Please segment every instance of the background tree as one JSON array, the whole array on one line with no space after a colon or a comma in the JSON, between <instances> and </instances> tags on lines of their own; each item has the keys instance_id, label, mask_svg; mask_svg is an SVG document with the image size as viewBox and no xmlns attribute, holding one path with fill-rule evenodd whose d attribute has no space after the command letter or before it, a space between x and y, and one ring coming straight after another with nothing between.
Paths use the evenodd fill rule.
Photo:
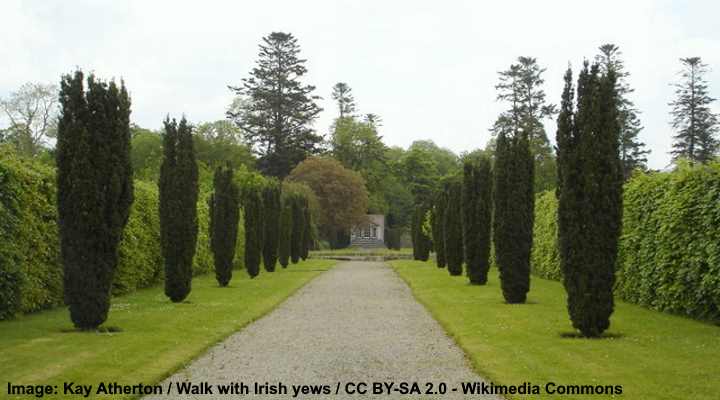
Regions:
<instances>
[{"instance_id":1,"label":"background tree","mask_svg":"<svg viewBox=\"0 0 720 400\"><path fill-rule=\"evenodd\" d=\"M546 102L546 95L543 88L544 80L542 76L546 69L539 67L536 59L531 57L519 57L516 64L512 64L508 70L500 72L500 83L495 87L498 91L497 99L509 104L508 110L504 112L504 117L497 120L493 129L496 135L503 129L507 129L511 132L521 132L528 135L531 151L534 161L534 188L536 192L544 191L554 188L556 183L555 166L555 157L544 129L543 120L552 117L556 112L555 106Z\"/></svg>"},{"instance_id":2,"label":"background tree","mask_svg":"<svg viewBox=\"0 0 720 400\"><path fill-rule=\"evenodd\" d=\"M142 128L136 125L131 125L131 160L135 179L146 180L156 182L159 178L160 172L160 168L163 158L163 133Z\"/></svg>"},{"instance_id":3,"label":"background tree","mask_svg":"<svg viewBox=\"0 0 720 400\"><path fill-rule=\"evenodd\" d=\"M451 179L448 184L447 189L447 207L444 214L444 228L445 256L447 263L448 272L454 276L461 275L463 270L462 267L464 255L463 246L462 182L458 179Z\"/></svg>"},{"instance_id":4,"label":"background tree","mask_svg":"<svg viewBox=\"0 0 720 400\"><path fill-rule=\"evenodd\" d=\"M672 108L671 115L673 119L671 125L678 133L674 138L672 154L674 161L684 157L691 162L706 163L714 158L718 150L719 142L716 136L718 129L718 119L717 114L713 113L709 106L716 100L708 94L708 84L704 77L708 70L707 65L703 63L700 57L689 57L680 59L684 69L680 72L682 80L674 85L676 89L676 99L669 104Z\"/></svg>"},{"instance_id":5,"label":"background tree","mask_svg":"<svg viewBox=\"0 0 720 400\"><path fill-rule=\"evenodd\" d=\"M165 294L174 302L182 302L191 291L192 265L196 247L198 229L197 212L198 188L198 168L195 156L191 128L184 117L177 123L175 119L171 121L168 116L164 122L165 132L163 139L164 156L160 171L159 190L160 207L161 244L165 267Z\"/></svg>"},{"instance_id":6,"label":"background tree","mask_svg":"<svg viewBox=\"0 0 720 400\"><path fill-rule=\"evenodd\" d=\"M50 137L54 137L57 129L58 117L57 109L58 101L58 87L52 84L32 83L26 83L16 91L11 93L7 99L0 99L0 107L10 122L10 126L7 130L5 140L14 144L20 153L30 156L37 155Z\"/></svg>"},{"instance_id":7,"label":"background tree","mask_svg":"<svg viewBox=\"0 0 720 400\"><path fill-rule=\"evenodd\" d=\"M292 217L291 248L291 261L294 265L299 262L302 256L305 242L304 236L305 232L305 211L303 208L304 203L302 197L299 195L294 195L291 203L292 211Z\"/></svg>"},{"instance_id":8,"label":"background tree","mask_svg":"<svg viewBox=\"0 0 720 400\"><path fill-rule=\"evenodd\" d=\"M290 260L291 244L293 228L292 198L285 193L287 192L283 189L281 196L281 204L280 229L278 248L278 257L280 265L285 269L288 265Z\"/></svg>"},{"instance_id":9,"label":"background tree","mask_svg":"<svg viewBox=\"0 0 720 400\"><path fill-rule=\"evenodd\" d=\"M505 300L509 303L523 303L529 290L530 280L530 256L532 244L533 215L534 209L533 176L533 164L528 135L523 132L509 132L504 129L499 131L496 142L494 185L494 236L495 256L500 274L501 286Z\"/></svg>"},{"instance_id":10,"label":"background tree","mask_svg":"<svg viewBox=\"0 0 720 400\"><path fill-rule=\"evenodd\" d=\"M64 296L73 324L80 329L94 329L106 321L110 303L110 294L114 272L118 262L118 246L128 219L133 197L132 172L130 161L130 132L129 128L130 100L124 84L119 87L112 81L108 84L90 75L87 80L87 92L83 87L83 72L77 71L72 75L62 76L60 94L61 116L58 124L57 159L57 194L58 220L64 278Z\"/></svg>"},{"instance_id":11,"label":"background tree","mask_svg":"<svg viewBox=\"0 0 720 400\"><path fill-rule=\"evenodd\" d=\"M229 87L239 96L243 96L247 101L240 103L237 109L229 109L228 114L243 132L247 141L254 146L255 152L259 155L258 166L263 173L284 179L295 166L309 155L320 152L319 144L323 139L312 130L312 124L322 109L315 102L319 97L311 94L316 88L311 85L303 85L300 80L307 72L304 59L299 58L300 48L296 39L291 33L274 32L263 38L257 65L239 87Z\"/></svg>"},{"instance_id":12,"label":"background tree","mask_svg":"<svg viewBox=\"0 0 720 400\"><path fill-rule=\"evenodd\" d=\"M564 283L568 296L568 310L574 327L585 336L598 336L609 327L609 319L613 309L613 291L615 271L622 217L623 166L619 157L620 126L618 119L618 105L615 71L611 68L601 75L600 68L596 63L589 70L587 61L578 80L577 110L573 110L572 72L567 70L557 131L559 184L558 189L558 230L560 257Z\"/></svg>"},{"instance_id":13,"label":"background tree","mask_svg":"<svg viewBox=\"0 0 720 400\"><path fill-rule=\"evenodd\" d=\"M488 157L481 156L474 160L469 160L465 162L464 170L462 207L463 211L463 224L464 230L463 234L468 277L472 284L487 284L487 274L489 267L492 202L492 177L491 162Z\"/></svg>"},{"instance_id":14,"label":"background tree","mask_svg":"<svg viewBox=\"0 0 720 400\"><path fill-rule=\"evenodd\" d=\"M348 233L353 225L364 221L368 205L368 196L364 180L360 174L344 167L336 160L329 158L309 158L298 165L288 177L288 181L304 183L312 189L319 201L321 210L317 224L322 236L330 241L332 247L338 247L340 235Z\"/></svg>"},{"instance_id":15,"label":"background tree","mask_svg":"<svg viewBox=\"0 0 720 400\"><path fill-rule=\"evenodd\" d=\"M620 155L623 166L623 173L626 181L636 169L647 170L647 155L650 151L646 150L645 143L641 142L638 137L643 128L638 116L640 112L629 98L634 91L627 82L630 73L626 71L619 47L613 44L605 44L599 47L600 53L595 59L604 74L610 69L614 69L617 78L616 83L616 88L618 108L618 121L620 129Z\"/></svg>"},{"instance_id":16,"label":"background tree","mask_svg":"<svg viewBox=\"0 0 720 400\"><path fill-rule=\"evenodd\" d=\"M444 227L446 210L448 201L447 196L447 192L444 190L438 190L434 198L432 214L432 233L433 243L436 254L436 263L439 268L443 268L446 266L445 245L445 231Z\"/></svg>"},{"instance_id":17,"label":"background tree","mask_svg":"<svg viewBox=\"0 0 720 400\"><path fill-rule=\"evenodd\" d=\"M220 286L227 286L232 277L232 271L238 233L239 215L239 194L238 189L233 179L233 170L229 162L226 168L216 167L213 183L214 191L209 200L210 208L210 223L211 249L213 253L216 278Z\"/></svg>"},{"instance_id":18,"label":"background tree","mask_svg":"<svg viewBox=\"0 0 720 400\"><path fill-rule=\"evenodd\" d=\"M263 218L264 228L263 251L263 261L266 271L273 272L278 259L278 249L279 243L281 210L280 187L278 180L270 180L263 189Z\"/></svg>"},{"instance_id":19,"label":"background tree","mask_svg":"<svg viewBox=\"0 0 720 400\"><path fill-rule=\"evenodd\" d=\"M213 169L219 166L225 165L226 162L231 162L233 166L239 166L244 165L249 168L254 168L256 161L249 146L243 142L242 131L234 124L230 121L226 120L220 120L216 121L199 123L195 129L194 142L196 150L197 159Z\"/></svg>"},{"instance_id":20,"label":"background tree","mask_svg":"<svg viewBox=\"0 0 720 400\"><path fill-rule=\"evenodd\" d=\"M332 99L336 101L338 106L339 114L339 118L342 119L346 117L350 117L355 111L355 103L354 98L352 94L352 90L347 83L341 82L337 82L333 87L332 95Z\"/></svg>"},{"instance_id":21,"label":"background tree","mask_svg":"<svg viewBox=\"0 0 720 400\"><path fill-rule=\"evenodd\" d=\"M260 266L263 249L263 237L264 235L262 185L256 183L252 183L243 187L243 205L244 217L245 239L245 264L248 274L251 278L255 278L260 272Z\"/></svg>"}]
</instances>

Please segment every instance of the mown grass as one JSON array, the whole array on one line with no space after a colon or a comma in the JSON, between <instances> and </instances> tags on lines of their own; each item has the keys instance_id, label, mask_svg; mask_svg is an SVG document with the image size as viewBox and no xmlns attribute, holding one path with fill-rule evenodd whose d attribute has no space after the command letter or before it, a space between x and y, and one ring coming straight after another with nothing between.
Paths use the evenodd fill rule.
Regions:
<instances>
[{"instance_id":1,"label":"mown grass","mask_svg":"<svg viewBox=\"0 0 720 400\"><path fill-rule=\"evenodd\" d=\"M611 327L606 338L588 339L566 336L573 333L566 309L566 295L561 283L533 277L527 305L508 305L503 302L496 269L491 269L488 286L470 286L466 277L450 277L446 270L437 268L434 263L400 260L389 263L411 287L415 296L433 315L464 350L479 373L496 384L520 385L524 382L540 385L542 394L548 382L565 385L622 385L622 399L718 399L720 395L720 327L646 309L635 305L618 302L611 320ZM515 398L609 398L607 396L519 396Z\"/></svg>"},{"instance_id":2,"label":"mown grass","mask_svg":"<svg viewBox=\"0 0 720 400\"><path fill-rule=\"evenodd\" d=\"M141 290L123 297L114 298L108 320L104 326L121 328L121 333L87 333L73 331L66 307L23 316L15 320L0 322L0 395L7 397L7 382L24 385L37 384L59 385L61 395L64 381L97 386L98 382L117 382L121 384L155 384L200 354L209 347L267 313L302 286L335 263L329 260L309 260L272 273L262 272L256 279L249 279L245 271L235 271L229 287L219 288L212 274L194 278L191 293L185 303L173 304L165 297L162 286Z\"/></svg>"}]
</instances>

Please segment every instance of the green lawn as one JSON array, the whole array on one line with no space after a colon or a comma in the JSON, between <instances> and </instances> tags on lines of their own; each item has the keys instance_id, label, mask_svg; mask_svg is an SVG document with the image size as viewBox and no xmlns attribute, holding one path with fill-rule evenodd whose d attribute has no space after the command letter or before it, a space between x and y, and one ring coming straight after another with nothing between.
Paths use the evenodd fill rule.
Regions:
<instances>
[{"instance_id":1,"label":"green lawn","mask_svg":"<svg viewBox=\"0 0 720 400\"><path fill-rule=\"evenodd\" d=\"M158 382L200 354L207 348L267 313L299 288L336 262L328 260L309 260L269 274L263 271L256 279L249 279L245 271L234 271L234 276L228 288L219 288L212 274L194 279L192 292L185 303L173 304L164 295L162 287L145 289L113 300L109 318L105 325L122 328L120 333L93 333L65 332L72 328L67 310L63 308L23 316L15 320L0 322L0 395L7 396L7 381L16 384L43 384L58 385L62 394L63 381L96 385L100 382L117 382L121 384L152 384Z\"/></svg>"},{"instance_id":2,"label":"green lawn","mask_svg":"<svg viewBox=\"0 0 720 400\"><path fill-rule=\"evenodd\" d=\"M630 304L618 302L611 320L610 338L586 339L560 336L573 332L565 306L566 296L561 283L532 277L527 305L506 305L503 300L496 270L492 268L488 286L470 286L466 277L450 277L446 270L437 268L434 263L413 261L391 261L391 265L409 285L416 296L466 352L478 372L496 384L517 385L528 382L544 387L547 382L562 384L622 385L624 399L720 399L720 327L654 311ZM564 398L603 398L603 396L555 396Z\"/></svg>"}]
</instances>

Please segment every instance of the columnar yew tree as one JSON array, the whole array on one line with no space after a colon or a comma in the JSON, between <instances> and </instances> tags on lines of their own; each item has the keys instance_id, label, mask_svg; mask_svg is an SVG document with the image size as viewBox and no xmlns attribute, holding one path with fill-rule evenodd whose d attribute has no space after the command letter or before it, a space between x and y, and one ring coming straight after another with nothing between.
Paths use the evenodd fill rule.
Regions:
<instances>
[{"instance_id":1,"label":"columnar yew tree","mask_svg":"<svg viewBox=\"0 0 720 400\"><path fill-rule=\"evenodd\" d=\"M245 239L245 264L248 275L252 278L256 277L260 271L260 266L263 249L264 226L263 221L263 201L262 194L263 188L258 185L253 183L243 188L243 203L244 217Z\"/></svg>"},{"instance_id":2,"label":"columnar yew tree","mask_svg":"<svg viewBox=\"0 0 720 400\"><path fill-rule=\"evenodd\" d=\"M445 255L447 263L448 272L453 276L462 275L462 265L464 256L463 251L462 190L462 183L458 180L453 180L449 182L447 189L447 206L444 215L444 225Z\"/></svg>"},{"instance_id":3,"label":"columnar yew tree","mask_svg":"<svg viewBox=\"0 0 720 400\"><path fill-rule=\"evenodd\" d=\"M210 225L211 249L213 253L216 278L220 286L227 286L232 277L233 260L235 256L239 219L239 195L237 186L233 180L233 170L229 164L226 168L218 167L215 172L213 183L214 191L209 201L210 207Z\"/></svg>"},{"instance_id":4,"label":"columnar yew tree","mask_svg":"<svg viewBox=\"0 0 720 400\"><path fill-rule=\"evenodd\" d=\"M436 264L439 268L443 268L446 266L445 245L445 236L444 225L445 213L447 206L447 194L445 190L439 190L434 199L432 218L432 230L433 242L436 254Z\"/></svg>"},{"instance_id":5,"label":"columnar yew tree","mask_svg":"<svg viewBox=\"0 0 720 400\"><path fill-rule=\"evenodd\" d=\"M57 200L62 261L64 274L64 296L74 325L81 329L94 329L106 320L110 304L110 292L114 273L118 260L118 248L133 199L132 171L130 161L130 131L129 126L130 100L123 83L118 87L113 81L108 84L90 75L87 80L87 92L83 87L84 73L77 71L72 75L62 76L60 96L61 113L58 126L56 161L57 165Z\"/></svg>"},{"instance_id":6,"label":"columnar yew tree","mask_svg":"<svg viewBox=\"0 0 720 400\"><path fill-rule=\"evenodd\" d=\"M588 69L587 61L578 79L577 110L573 109L572 72L567 70L557 131L558 157L558 226L560 257L564 283L568 296L568 310L574 327L585 336L591 337L598 336L609 327L613 306L613 294L614 276L622 218L622 198L623 166L619 156L619 144L620 130L617 114L618 110L615 71L611 68L601 75L597 63Z\"/></svg>"},{"instance_id":7,"label":"columnar yew tree","mask_svg":"<svg viewBox=\"0 0 720 400\"><path fill-rule=\"evenodd\" d=\"M302 260L306 260L309 255L309 251L313 245L312 224L310 210L307 198L303 198L304 219L303 242L301 256Z\"/></svg>"},{"instance_id":8,"label":"columnar yew tree","mask_svg":"<svg viewBox=\"0 0 720 400\"><path fill-rule=\"evenodd\" d=\"M413 242L413 252L415 260L426 261L428 260L432 245L431 240L426 229L425 224L428 211L428 206L425 204L418 204L415 208L412 224L413 234L412 240Z\"/></svg>"},{"instance_id":9,"label":"columnar yew tree","mask_svg":"<svg viewBox=\"0 0 720 400\"><path fill-rule=\"evenodd\" d=\"M192 264L195 253L198 229L197 212L198 186L198 169L193 144L191 128L184 117L178 123L168 117L164 122L163 150L164 154L160 171L159 190L159 207L161 231L160 233L162 250L165 266L165 294L174 302L179 302L185 299L191 290Z\"/></svg>"},{"instance_id":10,"label":"columnar yew tree","mask_svg":"<svg viewBox=\"0 0 720 400\"><path fill-rule=\"evenodd\" d=\"M280 229L280 216L281 210L280 187L279 183L275 180L270 180L263 190L263 218L264 228L263 251L263 263L266 271L273 272L278 259L278 252Z\"/></svg>"},{"instance_id":11,"label":"columnar yew tree","mask_svg":"<svg viewBox=\"0 0 720 400\"><path fill-rule=\"evenodd\" d=\"M291 249L291 243L293 226L292 201L291 197L283 194L281 205L280 230L278 247L279 263L285 269L289 264Z\"/></svg>"},{"instance_id":12,"label":"columnar yew tree","mask_svg":"<svg viewBox=\"0 0 720 400\"><path fill-rule=\"evenodd\" d=\"M521 303L525 302L530 283L530 256L531 252L534 206L533 181L533 158L531 153L528 135L522 131L509 132L505 128L498 132L495 163L494 206L494 235L495 255L499 270L503 295L507 303Z\"/></svg>"},{"instance_id":13,"label":"columnar yew tree","mask_svg":"<svg viewBox=\"0 0 720 400\"><path fill-rule=\"evenodd\" d=\"M486 284L489 267L492 202L492 173L490 160L486 157L481 157L476 161L466 162L464 168L463 191L463 218L465 253L468 277L472 284Z\"/></svg>"},{"instance_id":14,"label":"columnar yew tree","mask_svg":"<svg viewBox=\"0 0 720 400\"><path fill-rule=\"evenodd\" d=\"M304 201L300 195L294 195L291 203L292 211L292 220L291 245L291 261L294 265L299 262L303 252L304 243L305 221L305 211L303 208Z\"/></svg>"}]
</instances>

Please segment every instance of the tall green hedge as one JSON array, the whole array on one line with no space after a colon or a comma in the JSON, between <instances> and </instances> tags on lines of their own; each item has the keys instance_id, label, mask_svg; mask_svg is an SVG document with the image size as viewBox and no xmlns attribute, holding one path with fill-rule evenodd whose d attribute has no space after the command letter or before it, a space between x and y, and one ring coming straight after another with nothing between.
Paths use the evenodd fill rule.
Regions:
<instances>
[{"instance_id":1,"label":"tall green hedge","mask_svg":"<svg viewBox=\"0 0 720 400\"><path fill-rule=\"evenodd\" d=\"M59 246L57 228L57 213L55 205L55 170L37 161L19 158L10 151L0 148L0 320L9 318L20 313L33 312L63 304L62 269L59 259ZM113 295L120 295L145 287L156 285L164 279L163 266L160 253L158 203L158 188L153 182L134 181L135 198L119 249L119 263L115 273L112 291ZM209 246L207 192L202 192L198 201L198 214L199 230L196 253L193 265L193 275L199 275L213 271L212 253ZM236 251L234 267L243 268L244 246L244 232L241 226L238 235L238 247Z\"/></svg>"},{"instance_id":2,"label":"tall green hedge","mask_svg":"<svg viewBox=\"0 0 720 400\"><path fill-rule=\"evenodd\" d=\"M720 321L720 224L720 164L716 163L706 166L682 166L674 172L635 175L625 186L624 196L623 229L616 275L615 295L624 300L658 310L681 314L703 320ZM559 265L556 236L557 203L553 192L544 192L537 199L533 257L533 273L545 278L559 280L562 276Z\"/></svg>"}]
</instances>

